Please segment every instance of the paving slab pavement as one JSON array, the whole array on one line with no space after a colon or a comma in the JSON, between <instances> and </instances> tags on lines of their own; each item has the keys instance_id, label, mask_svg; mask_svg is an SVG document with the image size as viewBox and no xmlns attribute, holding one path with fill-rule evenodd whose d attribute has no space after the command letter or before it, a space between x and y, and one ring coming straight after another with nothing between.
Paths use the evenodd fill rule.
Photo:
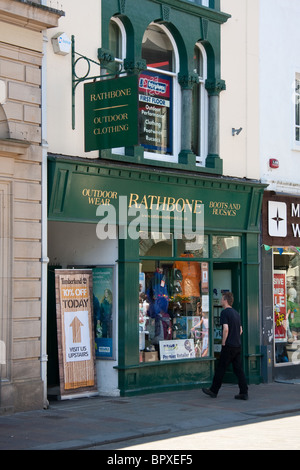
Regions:
<instances>
[{"instance_id":1,"label":"paving slab pavement","mask_svg":"<svg viewBox=\"0 0 300 470\"><path fill-rule=\"evenodd\" d=\"M83 398L50 402L48 409L17 413L9 416L4 415L0 416L0 450L70 450L90 448L94 446L103 446L143 437L168 435L172 433L183 434L193 432L203 432L207 429L235 426L253 422L255 420L287 414L295 414L300 412L300 383L279 383L275 382L270 384L249 385L249 401L234 400L234 396L238 391L236 385L223 385L216 400L205 395L200 389L158 393L133 397L101 397Z\"/></svg>"}]
</instances>

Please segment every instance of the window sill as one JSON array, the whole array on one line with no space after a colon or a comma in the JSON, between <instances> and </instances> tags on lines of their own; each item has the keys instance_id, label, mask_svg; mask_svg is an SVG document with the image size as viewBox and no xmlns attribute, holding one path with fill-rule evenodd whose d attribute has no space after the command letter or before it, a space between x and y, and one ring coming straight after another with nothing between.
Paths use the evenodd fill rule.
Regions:
<instances>
[{"instance_id":1,"label":"window sill","mask_svg":"<svg viewBox=\"0 0 300 470\"><path fill-rule=\"evenodd\" d=\"M292 146L292 150L295 151L300 152L300 141L299 143L294 141Z\"/></svg>"},{"instance_id":2,"label":"window sill","mask_svg":"<svg viewBox=\"0 0 300 470\"><path fill-rule=\"evenodd\" d=\"M112 368L119 370L128 370L143 367L159 366L157 367L165 366L169 366L172 364L192 363L195 362L199 363L208 361L213 362L216 360L214 357L208 356L209 357L199 358L192 358L182 359L163 361L141 362L133 365L127 366L115 366Z\"/></svg>"},{"instance_id":3,"label":"window sill","mask_svg":"<svg viewBox=\"0 0 300 470\"><path fill-rule=\"evenodd\" d=\"M206 160L206 166L199 166L195 156L184 151L179 154L179 163L174 163L166 161L156 160L144 157L143 147L136 146L130 149L131 151L124 155L114 153L110 150L104 150L99 152L99 156L101 160L106 160L149 166L159 169L178 170L190 172L203 173L214 175L223 175L223 160L217 156L208 156Z\"/></svg>"}]
</instances>

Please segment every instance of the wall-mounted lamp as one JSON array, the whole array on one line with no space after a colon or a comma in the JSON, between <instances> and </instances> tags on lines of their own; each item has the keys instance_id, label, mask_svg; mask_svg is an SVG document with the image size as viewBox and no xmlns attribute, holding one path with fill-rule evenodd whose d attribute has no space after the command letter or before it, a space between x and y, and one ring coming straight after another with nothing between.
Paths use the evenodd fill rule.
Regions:
<instances>
[{"instance_id":1,"label":"wall-mounted lamp","mask_svg":"<svg viewBox=\"0 0 300 470\"><path fill-rule=\"evenodd\" d=\"M239 135L243 128L241 127L238 129L232 128L232 136Z\"/></svg>"}]
</instances>

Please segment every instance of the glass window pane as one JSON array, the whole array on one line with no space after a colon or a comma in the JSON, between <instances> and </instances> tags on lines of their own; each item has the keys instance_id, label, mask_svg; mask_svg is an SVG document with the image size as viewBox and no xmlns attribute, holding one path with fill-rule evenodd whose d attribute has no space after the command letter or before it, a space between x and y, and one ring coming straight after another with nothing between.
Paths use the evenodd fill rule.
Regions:
<instances>
[{"instance_id":1,"label":"glass window pane","mask_svg":"<svg viewBox=\"0 0 300 470\"><path fill-rule=\"evenodd\" d=\"M200 263L192 261L151 261L143 260L140 265L140 276L139 283L140 287L139 304L139 330L140 338L139 345L141 362L182 359L198 357L205 357L209 355L209 286L208 263Z\"/></svg>"},{"instance_id":2,"label":"glass window pane","mask_svg":"<svg viewBox=\"0 0 300 470\"><path fill-rule=\"evenodd\" d=\"M300 364L300 351L299 347L300 333L300 256L296 249L288 248L279 248L273 250L274 269L273 274L273 298L275 349L275 358L277 364L291 363Z\"/></svg>"},{"instance_id":3,"label":"glass window pane","mask_svg":"<svg viewBox=\"0 0 300 470\"><path fill-rule=\"evenodd\" d=\"M172 154L173 150L173 124L172 113L173 93L172 89L173 85L173 78L159 73L147 71L140 74L139 81L139 143L144 146L147 151L162 154Z\"/></svg>"},{"instance_id":4,"label":"glass window pane","mask_svg":"<svg viewBox=\"0 0 300 470\"><path fill-rule=\"evenodd\" d=\"M182 239L177 239L177 257L182 256L186 254L192 254L196 258L206 258L209 256L208 241L208 236L204 235L195 235L192 240L189 236L187 239L186 235L182 235Z\"/></svg>"},{"instance_id":5,"label":"glass window pane","mask_svg":"<svg viewBox=\"0 0 300 470\"><path fill-rule=\"evenodd\" d=\"M212 246L213 254L213 258L241 258L241 241L240 237L236 236L213 236L212 238L213 248Z\"/></svg>"},{"instance_id":6,"label":"glass window pane","mask_svg":"<svg viewBox=\"0 0 300 470\"><path fill-rule=\"evenodd\" d=\"M173 257L173 238L172 234L167 233L153 232L150 233L146 232L140 232L139 251L139 256L158 257Z\"/></svg>"},{"instance_id":7,"label":"glass window pane","mask_svg":"<svg viewBox=\"0 0 300 470\"><path fill-rule=\"evenodd\" d=\"M299 120L300 114L300 104L297 99L297 101L295 107L295 121L296 125L300 125L300 118Z\"/></svg>"},{"instance_id":8,"label":"glass window pane","mask_svg":"<svg viewBox=\"0 0 300 470\"><path fill-rule=\"evenodd\" d=\"M119 27L114 21L110 21L109 26L109 47L110 51L114 54L115 58L121 59L122 58L121 33Z\"/></svg>"},{"instance_id":9,"label":"glass window pane","mask_svg":"<svg viewBox=\"0 0 300 470\"><path fill-rule=\"evenodd\" d=\"M158 68L162 70L170 71L174 71L173 68L174 59L173 58L173 47L171 42L166 33L160 28L154 25L150 25L147 29L144 35L142 43L142 58L145 59L148 67Z\"/></svg>"},{"instance_id":10,"label":"glass window pane","mask_svg":"<svg viewBox=\"0 0 300 470\"><path fill-rule=\"evenodd\" d=\"M201 128L200 117L201 102L200 101L201 95L200 84L194 84L192 91L192 121L191 125L192 127L191 148L193 152L196 156L200 156L201 152L200 151L200 132Z\"/></svg>"}]
</instances>

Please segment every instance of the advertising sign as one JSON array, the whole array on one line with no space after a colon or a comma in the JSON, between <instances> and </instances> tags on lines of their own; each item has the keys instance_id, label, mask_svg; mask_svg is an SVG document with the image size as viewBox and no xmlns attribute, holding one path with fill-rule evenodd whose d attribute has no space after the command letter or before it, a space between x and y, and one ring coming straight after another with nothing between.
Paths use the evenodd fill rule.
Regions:
<instances>
[{"instance_id":1,"label":"advertising sign","mask_svg":"<svg viewBox=\"0 0 300 470\"><path fill-rule=\"evenodd\" d=\"M287 342L287 316L286 293L286 272L277 270L279 271L274 270L273 277L273 304L274 314L275 336L275 342Z\"/></svg>"},{"instance_id":2,"label":"advertising sign","mask_svg":"<svg viewBox=\"0 0 300 470\"><path fill-rule=\"evenodd\" d=\"M194 340L190 339L181 339L177 340L159 341L160 360L174 360L179 359L194 358L195 356L194 344Z\"/></svg>"},{"instance_id":3,"label":"advertising sign","mask_svg":"<svg viewBox=\"0 0 300 470\"><path fill-rule=\"evenodd\" d=\"M140 144L151 151L157 151L161 153L172 154L172 77L152 72L140 73L138 88L139 97L140 137Z\"/></svg>"},{"instance_id":4,"label":"advertising sign","mask_svg":"<svg viewBox=\"0 0 300 470\"><path fill-rule=\"evenodd\" d=\"M300 198L296 196L275 195L271 192L265 191L263 199L262 214L262 231L263 243L272 246L300 246Z\"/></svg>"},{"instance_id":5,"label":"advertising sign","mask_svg":"<svg viewBox=\"0 0 300 470\"><path fill-rule=\"evenodd\" d=\"M113 358L113 322L114 300L114 274L113 267L104 266L102 267L93 268L93 297L94 317L95 339L96 358Z\"/></svg>"},{"instance_id":6,"label":"advertising sign","mask_svg":"<svg viewBox=\"0 0 300 470\"><path fill-rule=\"evenodd\" d=\"M130 76L116 79L99 81L85 84L84 89L85 140L85 151L108 149L118 147L132 146L138 144L138 131L137 76Z\"/></svg>"},{"instance_id":7,"label":"advertising sign","mask_svg":"<svg viewBox=\"0 0 300 470\"><path fill-rule=\"evenodd\" d=\"M94 338L92 324L92 270L75 270L55 270L56 304L57 320L58 347L60 378L60 391L62 396L75 392L82 392L88 390L96 390L95 370L94 361Z\"/></svg>"}]
</instances>

